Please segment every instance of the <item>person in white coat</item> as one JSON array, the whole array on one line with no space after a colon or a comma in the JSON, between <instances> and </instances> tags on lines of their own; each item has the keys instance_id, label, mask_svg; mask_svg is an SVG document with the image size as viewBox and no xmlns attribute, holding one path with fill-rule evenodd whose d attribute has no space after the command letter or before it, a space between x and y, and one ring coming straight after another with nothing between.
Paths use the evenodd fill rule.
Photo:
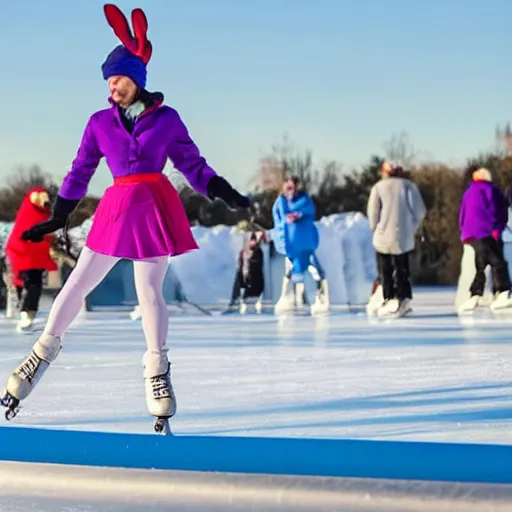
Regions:
<instances>
[{"instance_id":1,"label":"person in white coat","mask_svg":"<svg viewBox=\"0 0 512 512\"><path fill-rule=\"evenodd\" d=\"M411 311L410 304L412 296L409 267L409 257L415 246L415 235L426 213L426 209L418 187L410 180L403 177L403 170L401 166L386 161L382 164L381 173L382 179L377 182L371 190L367 207L367 215L370 227L373 232L373 245L377 253L379 271L384 301L378 312L379 316L400 316Z\"/></svg>"}]
</instances>

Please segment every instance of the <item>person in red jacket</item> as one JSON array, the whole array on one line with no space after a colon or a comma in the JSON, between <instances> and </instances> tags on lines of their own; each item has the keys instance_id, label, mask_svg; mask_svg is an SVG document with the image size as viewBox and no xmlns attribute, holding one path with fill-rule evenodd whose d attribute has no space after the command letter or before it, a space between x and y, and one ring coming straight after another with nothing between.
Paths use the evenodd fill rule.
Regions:
<instances>
[{"instance_id":1,"label":"person in red jacket","mask_svg":"<svg viewBox=\"0 0 512 512\"><path fill-rule=\"evenodd\" d=\"M22 237L22 233L41 222L47 221L51 215L51 204L48 191L43 187L34 187L27 192L18 211L13 228L6 244L6 254L11 268L14 285L21 289L20 306L20 320L18 324L18 331L31 330L35 316L39 309L39 303L42 292L43 278L44 271L55 271L58 267L50 255L52 235L48 235L40 242L25 241Z\"/></svg>"}]
</instances>

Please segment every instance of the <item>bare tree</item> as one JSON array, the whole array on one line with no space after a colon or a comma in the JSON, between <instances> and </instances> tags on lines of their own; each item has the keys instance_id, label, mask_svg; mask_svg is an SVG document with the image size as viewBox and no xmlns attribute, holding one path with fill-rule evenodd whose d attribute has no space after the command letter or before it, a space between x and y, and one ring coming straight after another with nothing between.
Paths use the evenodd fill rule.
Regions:
<instances>
[{"instance_id":1,"label":"bare tree","mask_svg":"<svg viewBox=\"0 0 512 512\"><path fill-rule=\"evenodd\" d=\"M418 156L418 152L415 149L406 131L401 131L400 133L394 134L392 136L389 140L384 143L385 154L387 159L390 160L399 162L406 168L411 166Z\"/></svg>"},{"instance_id":2,"label":"bare tree","mask_svg":"<svg viewBox=\"0 0 512 512\"><path fill-rule=\"evenodd\" d=\"M314 168L312 154L311 150L299 151L290 141L286 135L281 142L273 146L270 155L262 159L259 168L253 181L255 190L259 192L280 190L285 176L291 174L298 177L306 189L310 191L318 187L320 180L320 176L317 170Z\"/></svg>"},{"instance_id":3,"label":"bare tree","mask_svg":"<svg viewBox=\"0 0 512 512\"><path fill-rule=\"evenodd\" d=\"M0 221L13 221L24 197L30 188L39 187L45 187L54 196L57 192L57 187L51 175L43 172L39 166L35 165L27 168L23 167L19 167L6 181L7 186L0 189Z\"/></svg>"},{"instance_id":4,"label":"bare tree","mask_svg":"<svg viewBox=\"0 0 512 512\"><path fill-rule=\"evenodd\" d=\"M253 180L255 192L261 192L275 190L279 190L282 184L285 171L284 164L274 157L273 156L264 158L260 162L260 166L256 174L255 180Z\"/></svg>"},{"instance_id":5,"label":"bare tree","mask_svg":"<svg viewBox=\"0 0 512 512\"><path fill-rule=\"evenodd\" d=\"M510 123L507 123L504 128L496 127L495 134L495 138L497 143L496 154L503 154L503 156L512 156L512 131Z\"/></svg>"}]
</instances>

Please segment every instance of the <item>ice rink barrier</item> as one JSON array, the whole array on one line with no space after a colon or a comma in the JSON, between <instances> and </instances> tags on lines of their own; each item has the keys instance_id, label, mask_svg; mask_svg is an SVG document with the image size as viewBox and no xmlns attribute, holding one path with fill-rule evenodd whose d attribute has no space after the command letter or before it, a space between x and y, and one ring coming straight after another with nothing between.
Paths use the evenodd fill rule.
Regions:
<instances>
[{"instance_id":1,"label":"ice rink barrier","mask_svg":"<svg viewBox=\"0 0 512 512\"><path fill-rule=\"evenodd\" d=\"M80 500L106 500L110 503L160 502L170 511L179 503L195 504L202 511L201 504L209 503L209 510L241 510L245 507L257 506L259 510L344 510L349 502L352 510L437 510L461 510L472 511L492 502L492 510L512 510L512 446L388 441L324 439L188 436L164 437L153 435L10 427L0 427L0 505L3 495L17 495L27 499L32 496Z\"/></svg>"}]
</instances>

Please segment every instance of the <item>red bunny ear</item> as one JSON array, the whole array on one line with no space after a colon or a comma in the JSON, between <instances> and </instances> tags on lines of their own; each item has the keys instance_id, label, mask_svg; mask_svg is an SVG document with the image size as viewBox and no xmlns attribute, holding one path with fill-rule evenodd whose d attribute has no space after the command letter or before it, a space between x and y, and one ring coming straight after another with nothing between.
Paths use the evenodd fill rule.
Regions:
<instances>
[{"instance_id":1,"label":"red bunny ear","mask_svg":"<svg viewBox=\"0 0 512 512\"><path fill-rule=\"evenodd\" d=\"M148 26L147 19L144 13L141 9L135 9L132 13L132 21L136 38L134 38L131 31L126 18L119 8L113 4L104 4L104 11L107 21L124 46L132 53L137 56L146 64L149 62L152 52L152 47L146 36Z\"/></svg>"},{"instance_id":2,"label":"red bunny ear","mask_svg":"<svg viewBox=\"0 0 512 512\"><path fill-rule=\"evenodd\" d=\"M138 54L146 65L149 61L152 54L152 46L147 37L148 24L146 16L142 9L138 8L132 11L132 24L135 36L137 42Z\"/></svg>"}]
</instances>

